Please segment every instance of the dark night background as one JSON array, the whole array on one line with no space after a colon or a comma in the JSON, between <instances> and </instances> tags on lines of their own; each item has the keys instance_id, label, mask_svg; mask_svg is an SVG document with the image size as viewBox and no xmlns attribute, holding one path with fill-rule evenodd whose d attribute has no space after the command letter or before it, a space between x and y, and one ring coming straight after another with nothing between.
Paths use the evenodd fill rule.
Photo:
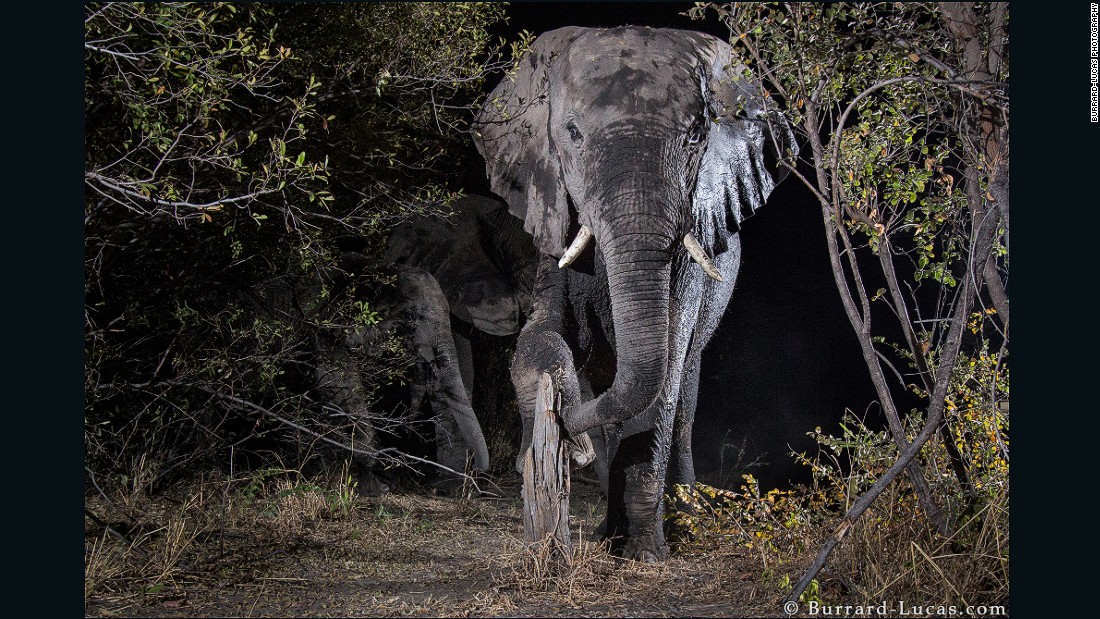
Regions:
<instances>
[{"instance_id":1,"label":"dark night background","mask_svg":"<svg viewBox=\"0 0 1100 619\"><path fill-rule=\"evenodd\" d=\"M815 444L805 435L819 425L825 432L834 432L846 406L861 415L875 397L854 336L838 297L829 264L820 209L799 180L789 176L774 192L766 206L742 226L743 260L734 295L721 325L704 354L698 407L693 442L697 470L702 480L725 486L741 483L737 473L751 471L766 489L809 480L808 469L795 463L788 452L814 450ZM509 21L496 27L494 33L513 41L523 29L538 34L563 26L611 27L634 25L697 30L728 40L729 30L712 15L709 20L692 20L684 14L693 3L512 3L508 9ZM473 192L488 193L488 182L474 172ZM879 427L881 414L876 406L868 415L868 424Z\"/></svg>"}]
</instances>

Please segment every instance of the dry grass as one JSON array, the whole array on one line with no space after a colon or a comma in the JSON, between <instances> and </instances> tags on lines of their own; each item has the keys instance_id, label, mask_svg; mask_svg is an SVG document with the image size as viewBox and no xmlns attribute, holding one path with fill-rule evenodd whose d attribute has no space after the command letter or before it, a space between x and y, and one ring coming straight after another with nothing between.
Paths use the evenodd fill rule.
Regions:
<instances>
[{"instance_id":1,"label":"dry grass","mask_svg":"<svg viewBox=\"0 0 1100 619\"><path fill-rule=\"evenodd\" d=\"M603 587L613 580L621 561L610 555L606 543L585 539L582 531L574 545L568 562L563 563L550 540L533 544L520 544L516 549L499 557L501 571L493 580L499 588L515 591L520 594L556 594L571 598L584 597L589 587L596 583Z\"/></svg>"},{"instance_id":2,"label":"dry grass","mask_svg":"<svg viewBox=\"0 0 1100 619\"><path fill-rule=\"evenodd\" d=\"M127 600L176 588L185 574L190 574L192 563L224 548L224 537L247 534L282 543L292 542L318 521L346 517L353 506L349 502L353 491L344 468L342 477L334 474L318 480L328 487L307 481L296 471L266 469L243 478L220 480L214 475L204 475L174 492L151 496L140 481L149 468L144 457L134 461L134 474L116 489L113 497L98 495L86 497L85 599ZM210 540L219 540L218 549L211 549Z\"/></svg>"},{"instance_id":3,"label":"dry grass","mask_svg":"<svg viewBox=\"0 0 1100 619\"><path fill-rule=\"evenodd\" d=\"M141 522L125 535L113 528L104 528L95 534L85 551L85 599L97 594L126 597L137 592L156 592L175 585L186 557L192 551L197 538L203 533L204 527L191 516L196 505L189 501L173 512L158 510L164 517L163 524L155 527L150 520Z\"/></svg>"},{"instance_id":4,"label":"dry grass","mask_svg":"<svg viewBox=\"0 0 1100 619\"><path fill-rule=\"evenodd\" d=\"M857 597L869 600L900 599L931 602L948 605L1003 604L1009 599L1009 567L1008 494L999 494L947 538L935 535L919 513L910 497L902 494L901 489L895 489L882 498L852 531L831 562L832 574L844 574L843 583Z\"/></svg>"},{"instance_id":5,"label":"dry grass","mask_svg":"<svg viewBox=\"0 0 1100 619\"><path fill-rule=\"evenodd\" d=\"M611 555L607 543L591 539L590 533L602 520L602 504L590 495L572 500L574 540L571 559L566 566L556 561L547 544L525 545L519 541L522 531L518 531L509 550L494 559L493 600L498 607L483 609L493 615L524 614L557 614L563 611L574 616L655 616L681 615L710 616L769 616L777 612L780 595L766 596L757 586L753 566L746 564L748 554L738 551L727 553L696 553L673 545L673 555L667 562L656 564L627 560Z\"/></svg>"},{"instance_id":6,"label":"dry grass","mask_svg":"<svg viewBox=\"0 0 1100 619\"><path fill-rule=\"evenodd\" d=\"M277 485L272 507L275 516L270 518L272 531L280 538L285 539L300 535L306 524L329 517L333 510L326 493L317 487L309 486L304 487L290 480L281 480Z\"/></svg>"},{"instance_id":7,"label":"dry grass","mask_svg":"<svg viewBox=\"0 0 1100 619\"><path fill-rule=\"evenodd\" d=\"M172 492L150 497L136 485L110 500L97 494L86 498L85 598L88 615L165 616L777 616L792 580L800 576L838 516L796 493L760 492L757 487L720 495L737 497L736 508L713 502L693 514L700 525L693 538L674 543L671 560L657 566L615 558L590 535L602 518L603 506L592 487L577 483L571 501L572 556L568 566L553 565L546 548L524 546L518 487L493 487L499 498L478 498L465 491L442 497L426 491L371 497L357 496L345 469L307 479L295 470L266 469L229 479L209 473ZM806 601L861 605L899 599L911 604L995 605L1008 602L1008 485L990 499L949 539L936 537L925 523L904 481L890 488L851 530L807 595Z\"/></svg>"},{"instance_id":8,"label":"dry grass","mask_svg":"<svg viewBox=\"0 0 1100 619\"><path fill-rule=\"evenodd\" d=\"M933 489L954 526L950 537L941 537L926 519L906 477L897 478L852 527L802 599L832 605L876 606L884 601L904 601L910 606L1005 606L1009 599L1009 491L1006 468L994 470L982 483L981 494L963 495L950 476L936 476ZM727 557L739 552L749 555L756 571L744 576L728 570L709 591L720 596L725 585L743 577L755 578L767 596L787 593L803 573L853 501L894 458L894 446L884 434L864 431L850 433L842 442L828 437L818 437L825 446L845 449L855 452L851 468L842 467L837 459L802 459L814 467L815 483L812 488L762 492L750 475L738 492L724 491L702 485L677 489L678 501L693 508L674 515L677 522L695 535L684 549L691 554L711 553Z\"/></svg>"},{"instance_id":9,"label":"dry grass","mask_svg":"<svg viewBox=\"0 0 1100 619\"><path fill-rule=\"evenodd\" d=\"M834 583L834 596L866 601L906 600L914 604L956 605L1006 605L1009 599L1009 497L1008 464L986 441L986 432L975 431L963 432L956 426L957 443L965 453L980 455L970 461L970 473L978 483L970 495L962 489L954 475L947 472L947 457L941 441L934 440L925 448L924 461L927 470L947 473L929 475L933 493L951 523L952 532L947 538L936 533L920 508L907 477L901 476L883 493L854 526L829 562L830 575L821 581ZM879 474L884 463L893 460L894 449L885 435L876 435L857 425L861 430L849 436L849 443L855 443L855 468L845 477L837 466L818 470L830 493L844 493L843 507L851 503L866 480ZM839 517L821 518L817 540L824 539ZM980 429L986 420L978 418L970 422Z\"/></svg>"},{"instance_id":10,"label":"dry grass","mask_svg":"<svg viewBox=\"0 0 1100 619\"><path fill-rule=\"evenodd\" d=\"M568 571L550 572L523 546L518 488L500 489L507 499L445 498L421 492L357 498L347 516L332 508L332 488L285 473L236 480L229 489L209 478L188 488L193 500L177 504L164 499L142 501L150 522L178 514L178 519L150 528L133 550L89 520L87 530L86 613L131 616L211 615L254 616L565 616L774 615L778 596L764 596L749 578L716 586L727 572L745 573L744 556L728 557L740 567L720 566L715 557L678 553L666 564L648 565L609 556L605 546L588 538L603 514L593 489L574 491L572 527L575 537L573 561ZM109 511L101 500L88 499L94 512Z\"/></svg>"},{"instance_id":11,"label":"dry grass","mask_svg":"<svg viewBox=\"0 0 1100 619\"><path fill-rule=\"evenodd\" d=\"M111 534L105 529L98 538L92 538L90 547L86 542L85 555L85 582L84 593L86 599L95 594L106 590L109 583L125 575L127 565L130 561L128 557L134 550L133 541L129 544L121 544L113 543Z\"/></svg>"},{"instance_id":12,"label":"dry grass","mask_svg":"<svg viewBox=\"0 0 1100 619\"><path fill-rule=\"evenodd\" d=\"M426 491L371 497L357 496L346 470L336 469L308 479L295 470L272 468L226 478L210 473L172 492L150 498L137 487L112 500L90 495L85 506L97 517L86 520L86 613L131 616L686 616L774 616L782 612L780 601L831 528L831 515L809 511L790 494L745 492L737 520L722 528L719 510L709 514L716 526L674 546L671 560L655 566L610 556L606 545L590 539L605 509L592 486L576 483L571 501L572 556L568 566L554 566L545 548L524 546L518 487L492 487L498 498L481 498L461 489L445 498ZM918 603L992 604L1008 598L1007 491L1002 502L991 502L950 540L932 537L902 484L884 494L837 550L812 595L823 602L862 604L875 600L902 599Z\"/></svg>"}]
</instances>

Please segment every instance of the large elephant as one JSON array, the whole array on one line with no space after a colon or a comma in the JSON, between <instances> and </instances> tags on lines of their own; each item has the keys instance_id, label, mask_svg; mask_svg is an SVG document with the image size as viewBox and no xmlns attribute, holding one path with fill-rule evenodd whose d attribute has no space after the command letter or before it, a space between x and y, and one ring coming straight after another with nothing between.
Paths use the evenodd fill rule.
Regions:
<instances>
[{"instance_id":1,"label":"large elephant","mask_svg":"<svg viewBox=\"0 0 1100 619\"><path fill-rule=\"evenodd\" d=\"M531 314L519 338L511 370L524 424L524 450L529 443L537 382L542 371L555 376L562 391L563 423L571 437L602 426L608 433L610 469L606 534L617 551L630 558L656 562L668 556L662 524L665 483L693 483L691 433L698 386L700 358L728 303L740 262L739 225L762 205L786 172L782 162L797 153L789 125L755 86L726 43L703 33L631 27L604 30L569 27L539 35L511 78L500 82L478 115L473 131L493 187L533 236L539 253ZM590 376L599 396L584 397L578 371Z\"/></svg>"}]
</instances>

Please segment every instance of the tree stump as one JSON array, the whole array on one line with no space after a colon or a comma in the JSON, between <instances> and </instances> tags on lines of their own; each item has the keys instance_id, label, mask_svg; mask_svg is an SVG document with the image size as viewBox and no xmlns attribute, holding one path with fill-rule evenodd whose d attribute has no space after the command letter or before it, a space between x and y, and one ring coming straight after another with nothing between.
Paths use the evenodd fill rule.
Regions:
<instances>
[{"instance_id":1,"label":"tree stump","mask_svg":"<svg viewBox=\"0 0 1100 619\"><path fill-rule=\"evenodd\" d=\"M567 566L571 563L572 553L571 538L568 524L570 483L569 455L559 421L560 411L560 397L549 374L543 373L540 379L533 423L531 445L524 457L523 488L525 542L540 555L544 555L549 563Z\"/></svg>"}]
</instances>

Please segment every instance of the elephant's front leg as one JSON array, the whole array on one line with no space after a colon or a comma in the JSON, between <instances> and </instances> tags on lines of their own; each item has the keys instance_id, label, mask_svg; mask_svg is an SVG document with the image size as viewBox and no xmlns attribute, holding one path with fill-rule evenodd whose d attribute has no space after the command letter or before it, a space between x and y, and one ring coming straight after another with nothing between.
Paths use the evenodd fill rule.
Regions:
<instances>
[{"instance_id":1,"label":"elephant's front leg","mask_svg":"<svg viewBox=\"0 0 1100 619\"><path fill-rule=\"evenodd\" d=\"M531 316L519 336L511 368L511 375L522 420L522 444L516 460L516 470L522 473L525 454L531 443L533 421L540 377L542 373L550 374L560 391L563 408L575 406L582 401L572 351L563 336L562 312L565 298L565 279L553 257L542 256L538 265Z\"/></svg>"},{"instance_id":2,"label":"elephant's front leg","mask_svg":"<svg viewBox=\"0 0 1100 619\"><path fill-rule=\"evenodd\" d=\"M663 499L666 471L671 445L671 434L673 419L673 408L662 393L649 409L638 416L652 419L652 424L643 424L649 427L639 432L632 432L630 427L637 422L633 418L619 439L609 468L608 509L606 537L612 541L612 547L626 558L648 562L662 561L668 558L669 549L665 540L663 524Z\"/></svg>"},{"instance_id":3,"label":"elephant's front leg","mask_svg":"<svg viewBox=\"0 0 1100 619\"><path fill-rule=\"evenodd\" d=\"M695 483L691 449L691 435L699 375L699 362L703 348L713 334L731 294L739 261L739 245L730 244L734 250L725 252L717 261L726 281L716 282L707 277L682 253L675 258L673 268L673 288L669 303L670 328L668 343L668 366L657 400L641 414L625 423L613 465L611 484L623 483L624 500L618 522L612 521L612 510L609 505L609 527L624 528L629 537L623 550L626 556L646 559L652 555L659 559L667 555L664 534L664 496L667 479L675 483ZM617 496L614 484L609 491L611 496Z\"/></svg>"},{"instance_id":4,"label":"elephant's front leg","mask_svg":"<svg viewBox=\"0 0 1100 619\"><path fill-rule=\"evenodd\" d=\"M691 331L690 325L698 310L698 296L674 293L670 299L670 318L672 323L668 344L669 355L667 369L656 398L645 410L627 420L617 434L617 445L608 445L612 457L609 474L607 534L625 557L645 561L663 561L669 554L664 532L664 496L666 477L672 448L674 420L685 356Z\"/></svg>"},{"instance_id":5,"label":"elephant's front leg","mask_svg":"<svg viewBox=\"0 0 1100 619\"><path fill-rule=\"evenodd\" d=\"M536 326L532 329L525 328L519 338L511 369L511 374L523 425L522 442L516 461L516 471L522 473L525 453L531 444L533 422L540 376L544 373L550 374L560 392L562 407L573 406L580 402L579 390L571 352L560 333L541 329Z\"/></svg>"},{"instance_id":6,"label":"elephant's front leg","mask_svg":"<svg viewBox=\"0 0 1100 619\"><path fill-rule=\"evenodd\" d=\"M726 310L736 282L741 259L741 243L738 234L731 234L726 240L728 250L716 258L716 264L723 275L723 281L719 282L709 279L698 279L695 285L702 287L701 297L707 301L700 305L692 326L692 336L687 342L687 349L673 434L673 442L668 481L670 487L674 485L694 485L696 481L692 449L692 436L699 387L701 358L704 349L713 336Z\"/></svg>"},{"instance_id":7,"label":"elephant's front leg","mask_svg":"<svg viewBox=\"0 0 1100 619\"><path fill-rule=\"evenodd\" d=\"M434 277L425 271L410 267L400 267L397 284L403 296L405 308L412 311L414 317L411 336L411 343L421 362L423 371L422 379L431 386L426 390L436 423L437 460L455 474L465 471L467 455L472 455L473 468L484 471L489 469L489 455L480 424L471 406L468 392L461 375L459 354L452 336L449 307L442 291ZM425 393L422 384L414 393L414 400L418 405Z\"/></svg>"},{"instance_id":8,"label":"elephant's front leg","mask_svg":"<svg viewBox=\"0 0 1100 619\"><path fill-rule=\"evenodd\" d=\"M673 446L670 462L668 480L669 487L677 485L694 485L696 479L692 449L692 435L697 399L700 370L700 354L691 354L686 362L682 384L679 404L675 418L673 433Z\"/></svg>"}]
</instances>

